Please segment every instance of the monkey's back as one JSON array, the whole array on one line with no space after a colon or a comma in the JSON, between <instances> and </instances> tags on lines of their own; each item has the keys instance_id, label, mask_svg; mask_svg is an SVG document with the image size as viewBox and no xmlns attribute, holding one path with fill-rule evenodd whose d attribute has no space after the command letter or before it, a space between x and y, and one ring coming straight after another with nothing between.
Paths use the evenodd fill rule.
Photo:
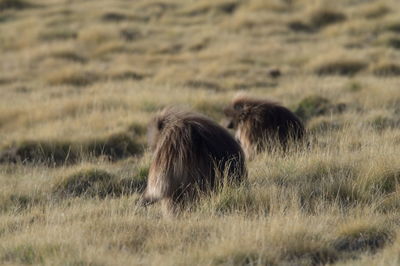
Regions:
<instances>
[{"instance_id":1,"label":"monkey's back","mask_svg":"<svg viewBox=\"0 0 400 266\"><path fill-rule=\"evenodd\" d=\"M244 153L238 142L229 134L229 132L214 122L204 117L196 116L198 117L192 117L187 121L192 130L193 149L196 151L195 154L202 155L208 155L210 159L208 162L208 166L210 168L211 172L210 176L215 177L214 169L218 169L219 174L227 173L229 177L240 180L245 174Z\"/></svg>"},{"instance_id":2,"label":"monkey's back","mask_svg":"<svg viewBox=\"0 0 400 266\"><path fill-rule=\"evenodd\" d=\"M266 131L268 131L271 135L275 133L281 142L282 143L286 143L289 139L298 140L302 139L305 134L305 129L301 121L295 114L285 107L278 105L266 105L262 110L263 125Z\"/></svg>"}]
</instances>

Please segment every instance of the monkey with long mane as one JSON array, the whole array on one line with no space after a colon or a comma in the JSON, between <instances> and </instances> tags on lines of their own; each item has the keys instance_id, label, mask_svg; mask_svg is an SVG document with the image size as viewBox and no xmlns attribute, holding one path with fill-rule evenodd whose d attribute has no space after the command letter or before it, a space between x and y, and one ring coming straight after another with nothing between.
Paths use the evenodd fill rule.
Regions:
<instances>
[{"instance_id":1,"label":"monkey with long mane","mask_svg":"<svg viewBox=\"0 0 400 266\"><path fill-rule=\"evenodd\" d=\"M303 124L299 118L287 108L277 103L267 100L253 98L245 96L237 96L229 106L224 109L224 113L228 119L227 128L235 130L235 136L242 146L245 152L247 158L252 159L256 154L266 150L270 151L276 149L286 150L290 144L302 141L305 136L305 129Z\"/></svg>"},{"instance_id":2,"label":"monkey with long mane","mask_svg":"<svg viewBox=\"0 0 400 266\"><path fill-rule=\"evenodd\" d=\"M215 189L225 178L230 182L238 183L248 176L245 164L245 156L241 147L228 131L207 117L196 113L167 108L158 113L149 125L148 134L149 145L154 154L149 171L147 187L143 195L143 203L148 204L161 200L166 211L171 211L179 203L195 198L199 191L203 192Z\"/></svg>"}]
</instances>

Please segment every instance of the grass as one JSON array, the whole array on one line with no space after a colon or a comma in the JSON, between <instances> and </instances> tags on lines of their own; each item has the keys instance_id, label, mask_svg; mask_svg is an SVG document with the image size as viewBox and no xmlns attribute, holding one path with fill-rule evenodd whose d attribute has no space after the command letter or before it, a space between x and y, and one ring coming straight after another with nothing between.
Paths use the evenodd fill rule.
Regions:
<instances>
[{"instance_id":1,"label":"grass","mask_svg":"<svg viewBox=\"0 0 400 266\"><path fill-rule=\"evenodd\" d=\"M98 81L99 81L100 77L99 75L93 72L81 70L77 70L68 68L60 70L56 70L54 73L50 73L47 82L51 85L61 85L82 86L86 86Z\"/></svg>"},{"instance_id":2,"label":"grass","mask_svg":"<svg viewBox=\"0 0 400 266\"><path fill-rule=\"evenodd\" d=\"M218 1L220 2L214 4L212 1L204 1L204 3L195 4L183 10L182 13L183 14L187 16L195 16L202 15L210 13L216 15L220 13L225 14L230 14L234 12L238 6L239 2L237 1L233 1L227 0L229 1Z\"/></svg>"},{"instance_id":3,"label":"grass","mask_svg":"<svg viewBox=\"0 0 400 266\"><path fill-rule=\"evenodd\" d=\"M5 162L39 163L41 163L58 166L65 164L72 164L86 157L97 157L104 156L111 160L117 160L138 154L142 152L141 146L134 139L129 133L118 133L105 138L89 140L79 143L75 143L67 141L55 141L27 140L8 148L6 147L0 155L0 161Z\"/></svg>"},{"instance_id":4,"label":"grass","mask_svg":"<svg viewBox=\"0 0 400 266\"><path fill-rule=\"evenodd\" d=\"M371 70L374 75L382 77L391 77L400 75L400 65L390 62L381 62L381 63L374 65Z\"/></svg>"},{"instance_id":5,"label":"grass","mask_svg":"<svg viewBox=\"0 0 400 266\"><path fill-rule=\"evenodd\" d=\"M313 95L305 98L300 101L296 109L294 110L295 114L304 120L308 120L314 117L328 114L341 113L346 110L346 104L342 103L336 104L332 104L329 100L325 98L320 96Z\"/></svg>"},{"instance_id":6,"label":"grass","mask_svg":"<svg viewBox=\"0 0 400 266\"><path fill-rule=\"evenodd\" d=\"M0 11L10 9L22 9L27 8L32 6L32 4L30 2L21 0L1 0L0 3Z\"/></svg>"},{"instance_id":7,"label":"grass","mask_svg":"<svg viewBox=\"0 0 400 266\"><path fill-rule=\"evenodd\" d=\"M306 21L299 20L295 20L291 21L288 25L291 30L301 32L307 32L311 33L322 29L330 25L340 23L346 20L346 15L341 12L334 10L322 8L317 8L319 9L312 10L306 15L307 19Z\"/></svg>"},{"instance_id":8,"label":"grass","mask_svg":"<svg viewBox=\"0 0 400 266\"><path fill-rule=\"evenodd\" d=\"M75 31L68 29L62 28L58 28L50 31L46 31L39 34L38 38L42 41L47 41L45 42L52 41L58 41L56 40L62 41L70 39L74 39L77 37L77 33Z\"/></svg>"},{"instance_id":9,"label":"grass","mask_svg":"<svg viewBox=\"0 0 400 266\"><path fill-rule=\"evenodd\" d=\"M340 251L345 251L349 252L356 251L368 250L372 252L384 247L386 244L391 242L393 237L392 233L388 230L381 227L381 226L356 223L344 226L338 230L337 234L338 236L334 243L335 248Z\"/></svg>"},{"instance_id":10,"label":"grass","mask_svg":"<svg viewBox=\"0 0 400 266\"><path fill-rule=\"evenodd\" d=\"M398 60L400 56L398 36L400 8L396 0L356 1L264 1L260 0L238 1L224 0L210 1L157 0L141 1L76 1L72 4L52 0L25 1L0 1L0 50L2 57L0 71L0 265L334 265L399 265L400 231L398 220L400 213L399 152L400 140ZM142 208L138 203L146 182L152 155L146 147L146 125L160 108L171 105L196 110L223 124L223 109L235 95L243 92L257 98L269 98L290 108L304 121L308 133L307 146L284 153L274 152L261 154L248 163L249 177L247 182L237 187L226 187L201 197L183 210L178 218L163 219L160 203Z\"/></svg>"},{"instance_id":11,"label":"grass","mask_svg":"<svg viewBox=\"0 0 400 266\"><path fill-rule=\"evenodd\" d=\"M87 60L84 56L80 55L74 51L73 50L69 50L65 49L67 50L63 50L55 52L52 55L54 58L61 59L68 61L76 62L81 63L85 63Z\"/></svg>"},{"instance_id":12,"label":"grass","mask_svg":"<svg viewBox=\"0 0 400 266\"><path fill-rule=\"evenodd\" d=\"M386 34L380 37L378 41L378 43L387 47L394 49L400 49L400 40L396 34L392 34L394 33L390 34Z\"/></svg>"},{"instance_id":13,"label":"grass","mask_svg":"<svg viewBox=\"0 0 400 266\"><path fill-rule=\"evenodd\" d=\"M314 10L310 15L310 23L312 27L317 28L321 28L329 25L332 24L344 21L347 17L342 13L337 11L325 9Z\"/></svg>"},{"instance_id":14,"label":"grass","mask_svg":"<svg viewBox=\"0 0 400 266\"><path fill-rule=\"evenodd\" d=\"M332 58L324 58L317 60L311 64L311 69L312 67L313 72L319 75L335 75L352 76L356 74L367 67L367 64L362 60L350 58L341 58L339 54L338 57Z\"/></svg>"},{"instance_id":15,"label":"grass","mask_svg":"<svg viewBox=\"0 0 400 266\"><path fill-rule=\"evenodd\" d=\"M400 32L400 22L396 21L392 21L388 23L387 22L386 29L389 31L396 32Z\"/></svg>"},{"instance_id":16,"label":"grass","mask_svg":"<svg viewBox=\"0 0 400 266\"><path fill-rule=\"evenodd\" d=\"M379 3L378 3L365 8L364 10L364 14L367 19L377 19L387 15L390 13L390 9L386 5Z\"/></svg>"},{"instance_id":17,"label":"grass","mask_svg":"<svg viewBox=\"0 0 400 266\"><path fill-rule=\"evenodd\" d=\"M104 170L93 168L89 168L87 169L82 169L67 176L62 178L53 186L53 193L58 197L98 197L102 198L107 197L120 196L124 194L128 195L134 192L138 192L143 191L144 185L143 170L139 170L137 179L131 180L126 179L124 180L118 180L117 177Z\"/></svg>"}]
</instances>

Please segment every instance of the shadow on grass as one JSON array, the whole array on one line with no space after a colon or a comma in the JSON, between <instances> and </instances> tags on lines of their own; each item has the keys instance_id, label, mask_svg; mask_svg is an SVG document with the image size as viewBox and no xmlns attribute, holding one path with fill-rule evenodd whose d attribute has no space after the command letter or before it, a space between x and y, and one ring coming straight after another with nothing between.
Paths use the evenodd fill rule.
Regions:
<instances>
[{"instance_id":1,"label":"shadow on grass","mask_svg":"<svg viewBox=\"0 0 400 266\"><path fill-rule=\"evenodd\" d=\"M139 193L143 191L145 187L148 170L147 168L139 168L133 177L120 178L113 174L101 169L91 168L87 169L82 169L69 175L63 177L54 185L52 190L54 195L61 198L76 197L97 197L101 198L110 197L118 197L124 195L129 195L135 193Z\"/></svg>"},{"instance_id":2,"label":"shadow on grass","mask_svg":"<svg viewBox=\"0 0 400 266\"><path fill-rule=\"evenodd\" d=\"M294 20L288 23L288 28L296 32L314 33L321 29L326 27L330 25L342 22L346 20L346 17L344 13L333 10L325 9L319 9L315 10L308 15L307 21L298 20Z\"/></svg>"},{"instance_id":3,"label":"shadow on grass","mask_svg":"<svg viewBox=\"0 0 400 266\"><path fill-rule=\"evenodd\" d=\"M20 265L33 265L44 264L46 259L50 256L55 256L60 253L62 249L66 250L63 246L56 244L57 245L51 244L40 245L34 244L21 244L16 246L7 248L1 251L0 256L0 262L10 263L14 263Z\"/></svg>"},{"instance_id":4,"label":"shadow on grass","mask_svg":"<svg viewBox=\"0 0 400 266\"><path fill-rule=\"evenodd\" d=\"M379 249L383 248L387 243L391 242L393 238L393 234L389 231L385 229L381 229L373 227L368 228L361 228L357 230L346 233L336 239L333 243L335 249L340 252L375 252Z\"/></svg>"},{"instance_id":5,"label":"shadow on grass","mask_svg":"<svg viewBox=\"0 0 400 266\"><path fill-rule=\"evenodd\" d=\"M399 65L395 63L384 63L376 65L372 68L372 72L375 76L382 77L393 77L400 76L400 65ZM399 48L400 46L400 39L399 41Z\"/></svg>"},{"instance_id":6,"label":"shadow on grass","mask_svg":"<svg viewBox=\"0 0 400 266\"><path fill-rule=\"evenodd\" d=\"M3 212L11 212L18 213L38 204L42 202L43 202L43 197L37 194L32 193L28 194L24 194L12 193L9 195L3 195L0 199L0 213Z\"/></svg>"},{"instance_id":7,"label":"shadow on grass","mask_svg":"<svg viewBox=\"0 0 400 266\"><path fill-rule=\"evenodd\" d=\"M305 121L310 119L310 118L331 113L341 113L346 110L347 106L343 103L335 104L331 103L328 99L320 96L314 95L315 96L310 96L303 99L299 102L298 106L294 112L298 116Z\"/></svg>"},{"instance_id":8,"label":"shadow on grass","mask_svg":"<svg viewBox=\"0 0 400 266\"><path fill-rule=\"evenodd\" d=\"M115 134L105 138L94 139L83 142L57 141L36 141L34 140L22 142L13 147L4 149L0 154L0 163L34 163L45 164L51 166L57 166L76 163L86 157L94 156L95 157L106 156L109 160L114 161L122 159L142 153L143 149L141 145L137 143L133 137L127 133L121 133L119 134Z\"/></svg>"},{"instance_id":9,"label":"shadow on grass","mask_svg":"<svg viewBox=\"0 0 400 266\"><path fill-rule=\"evenodd\" d=\"M316 74L321 76L330 75L352 76L363 70L367 67L367 64L363 61L355 59L337 59L328 61L325 62L321 62L318 64L314 66L314 71Z\"/></svg>"},{"instance_id":10,"label":"shadow on grass","mask_svg":"<svg viewBox=\"0 0 400 266\"><path fill-rule=\"evenodd\" d=\"M20 10L28 8L37 7L37 5L33 4L30 2L22 0L0 0L0 11L3 11L9 9Z\"/></svg>"}]
</instances>

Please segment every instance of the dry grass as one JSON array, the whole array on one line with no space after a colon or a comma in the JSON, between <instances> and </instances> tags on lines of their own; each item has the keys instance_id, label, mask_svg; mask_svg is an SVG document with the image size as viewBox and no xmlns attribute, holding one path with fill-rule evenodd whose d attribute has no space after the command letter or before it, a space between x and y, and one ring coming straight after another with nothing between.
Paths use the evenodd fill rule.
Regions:
<instances>
[{"instance_id":1,"label":"dry grass","mask_svg":"<svg viewBox=\"0 0 400 266\"><path fill-rule=\"evenodd\" d=\"M343 1L210 0L198 1L106 1L0 0L0 136L0 264L85 265L399 265L400 229L398 219L400 212L400 133L399 50L400 10L397 0ZM267 97L280 102L298 114L306 123L310 142L306 149L290 151L286 156L279 153L262 154L248 164L250 181L238 187L225 187L187 207L179 218L163 219L158 204L141 209L137 203L146 181L151 156L146 149L146 125L157 110L170 104L196 110L222 122L224 106L241 90L256 97Z\"/></svg>"}]
</instances>

